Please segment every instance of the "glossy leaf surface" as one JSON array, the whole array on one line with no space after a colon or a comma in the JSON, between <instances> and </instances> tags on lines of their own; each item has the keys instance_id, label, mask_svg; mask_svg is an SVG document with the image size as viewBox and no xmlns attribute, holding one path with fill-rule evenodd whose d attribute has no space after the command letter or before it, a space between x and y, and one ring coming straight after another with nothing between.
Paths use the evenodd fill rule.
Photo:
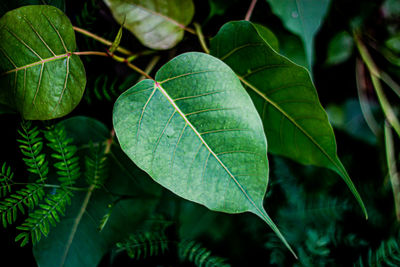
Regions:
<instances>
[{"instance_id":1,"label":"glossy leaf surface","mask_svg":"<svg viewBox=\"0 0 400 267\"><path fill-rule=\"evenodd\" d=\"M273 50L259 34L255 27L249 21L226 23L211 41L211 53L221 59L231 67L248 90L263 121L265 131L269 145L269 151L276 154L286 156L303 164L310 164L328 168L337 172L345 181L365 212L365 208L358 193L345 169L337 155L335 136L326 114L319 101L316 90L311 80L307 70L293 63Z\"/></svg>"},{"instance_id":2,"label":"glossy leaf surface","mask_svg":"<svg viewBox=\"0 0 400 267\"><path fill-rule=\"evenodd\" d=\"M281 19L286 28L295 34L299 35L303 41L307 57L309 67L311 68L313 61L313 48L314 38L320 27L330 5L330 0L288 0L284 1L280 0L266 0L270 5L273 12L275 14Z\"/></svg>"},{"instance_id":3,"label":"glossy leaf surface","mask_svg":"<svg viewBox=\"0 0 400 267\"><path fill-rule=\"evenodd\" d=\"M238 213L249 211L256 214L266 221L288 247L286 242L263 208L263 201L268 181L267 145L260 118L250 98L232 70L220 60L202 53L186 53L175 58L163 66L156 74L156 81L144 80L121 95L115 104L113 118L114 127L122 148L133 161L156 181L176 194L184 198L204 205L212 210L230 213Z\"/></svg>"},{"instance_id":4,"label":"glossy leaf surface","mask_svg":"<svg viewBox=\"0 0 400 267\"><path fill-rule=\"evenodd\" d=\"M66 115L78 105L82 97L86 82L85 70L81 61L77 55L72 54L76 48L74 31L68 18L57 7L45 6L26 6L9 12L0 19L0 103L10 106L19 111L25 119L34 120L46 120L60 117Z\"/></svg>"},{"instance_id":5,"label":"glossy leaf surface","mask_svg":"<svg viewBox=\"0 0 400 267\"><path fill-rule=\"evenodd\" d=\"M114 245L128 234L138 230L138 228L153 210L158 201L158 195L161 188L156 184L143 172L133 164L117 146L113 146L109 159L109 178L102 189L96 189L91 196L82 217L79 217L87 192L83 191L76 191L65 213L65 217L51 230L48 236L40 241L34 248L34 255L38 265L43 267L64 266L97 266L101 259ZM87 117L73 117L60 123L67 129L68 136L74 138L74 144L80 147L79 154L83 159L88 153L89 142L96 143L103 142L108 138L109 130L100 122ZM110 211L109 204L113 205L109 219L100 233L98 230L102 217ZM125 200L117 201L119 197L111 195L115 194L129 196ZM82 188L86 185L81 176L80 181Z\"/></svg>"},{"instance_id":6,"label":"glossy leaf surface","mask_svg":"<svg viewBox=\"0 0 400 267\"><path fill-rule=\"evenodd\" d=\"M144 45L153 49L168 49L173 47L183 38L185 26L190 23L194 14L194 6L192 0L164 0L160 1L154 0L104 0L111 10L114 17L121 25L125 19L124 27L131 31L140 41Z\"/></svg>"}]
</instances>

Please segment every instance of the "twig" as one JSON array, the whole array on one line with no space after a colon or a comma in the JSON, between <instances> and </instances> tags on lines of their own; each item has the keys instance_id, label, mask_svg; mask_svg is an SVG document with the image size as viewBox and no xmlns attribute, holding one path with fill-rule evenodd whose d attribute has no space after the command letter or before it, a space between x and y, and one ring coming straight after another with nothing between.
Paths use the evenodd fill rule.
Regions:
<instances>
[{"instance_id":1,"label":"twig","mask_svg":"<svg viewBox=\"0 0 400 267\"><path fill-rule=\"evenodd\" d=\"M249 21L253 12L255 6L257 2L257 0L252 0L252 2L251 2L245 17L246 22L247 21Z\"/></svg>"},{"instance_id":2,"label":"twig","mask_svg":"<svg viewBox=\"0 0 400 267\"><path fill-rule=\"evenodd\" d=\"M391 125L398 135L400 136L400 123L396 116L394 111L391 106L384 93L380 81L381 76L378 68L375 64L367 49L357 34L354 35L355 42L361 56L369 71L372 82L380 104L387 120Z\"/></svg>"},{"instance_id":3,"label":"twig","mask_svg":"<svg viewBox=\"0 0 400 267\"><path fill-rule=\"evenodd\" d=\"M151 60L146 67L144 71L145 73L150 74L151 72L154 68L160 59L160 56L154 56ZM138 82L139 82L146 78L143 74L138 80Z\"/></svg>"},{"instance_id":4,"label":"twig","mask_svg":"<svg viewBox=\"0 0 400 267\"><path fill-rule=\"evenodd\" d=\"M358 96L362 114L368 126L372 132L375 136L378 136L380 129L378 124L373 115L369 104L369 100L367 99L366 92L367 86L365 78L365 67L363 63L360 59L356 59L356 81Z\"/></svg>"},{"instance_id":5,"label":"twig","mask_svg":"<svg viewBox=\"0 0 400 267\"><path fill-rule=\"evenodd\" d=\"M389 175L392 187L394 199L397 221L400 222L400 179L396 164L396 159L394 145L393 137L391 127L388 122L385 122L385 126L384 130L385 136L385 143L387 163Z\"/></svg>"},{"instance_id":6,"label":"twig","mask_svg":"<svg viewBox=\"0 0 400 267\"><path fill-rule=\"evenodd\" d=\"M95 55L109 57L119 62L124 63L130 68L134 70L140 74L146 77L146 78L154 80L151 76L150 76L144 71L130 62L128 58L120 57L114 54L106 53L108 52L90 51L84 51L80 52L73 52L74 55L81 55L79 56L86 55Z\"/></svg>"},{"instance_id":7,"label":"twig","mask_svg":"<svg viewBox=\"0 0 400 267\"><path fill-rule=\"evenodd\" d=\"M103 38L84 29L74 26L73 25L73 29L77 32L96 40L108 46L110 46L114 43L110 41ZM118 46L115 50L125 55L129 55L128 56L133 54L134 53L120 46Z\"/></svg>"},{"instance_id":8,"label":"twig","mask_svg":"<svg viewBox=\"0 0 400 267\"><path fill-rule=\"evenodd\" d=\"M202 34L202 30L200 24L199 24L195 22L194 24L197 36L198 36L199 40L203 50L204 50L205 53L210 54L210 52L206 44L203 33Z\"/></svg>"}]
</instances>

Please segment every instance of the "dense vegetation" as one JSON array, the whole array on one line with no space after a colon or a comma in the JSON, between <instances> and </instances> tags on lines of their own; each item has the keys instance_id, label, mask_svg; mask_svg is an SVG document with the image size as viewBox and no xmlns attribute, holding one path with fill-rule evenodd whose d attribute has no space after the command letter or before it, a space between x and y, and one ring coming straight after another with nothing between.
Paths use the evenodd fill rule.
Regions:
<instances>
[{"instance_id":1,"label":"dense vegetation","mask_svg":"<svg viewBox=\"0 0 400 267\"><path fill-rule=\"evenodd\" d=\"M0 156L0 201L2 258L16 266L256 266L318 266L400 266L400 177L398 173L400 125L399 121L400 73L400 2L395 0L376 1L304 0L203 1L189 0L89 0L85 1L41 0L10 0L0 2L0 117L2 144Z\"/></svg>"}]
</instances>

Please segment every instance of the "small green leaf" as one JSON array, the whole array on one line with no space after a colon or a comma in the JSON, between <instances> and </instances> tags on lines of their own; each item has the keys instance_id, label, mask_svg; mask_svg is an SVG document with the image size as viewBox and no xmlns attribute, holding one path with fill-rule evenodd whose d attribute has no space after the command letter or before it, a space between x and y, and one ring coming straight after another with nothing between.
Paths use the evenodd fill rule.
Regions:
<instances>
[{"instance_id":1,"label":"small green leaf","mask_svg":"<svg viewBox=\"0 0 400 267\"><path fill-rule=\"evenodd\" d=\"M71 22L58 8L43 5L22 7L7 13L0 20L0 83L1 87L0 94L0 103L7 105L19 111L25 119L34 120L46 120L61 117L72 111L78 104L82 97L86 82L85 71L82 63L78 56L73 54L76 48L75 37Z\"/></svg>"},{"instance_id":2,"label":"small green leaf","mask_svg":"<svg viewBox=\"0 0 400 267\"><path fill-rule=\"evenodd\" d=\"M303 164L310 164L328 168L338 173L344 180L367 216L366 210L362 201L346 170L337 156L335 136L326 114L319 101L317 93L307 70L297 65L275 52L260 35L252 23L244 21L226 23L211 41L211 53L221 59L232 68L248 90L263 121L265 131L269 144L269 151L276 154L286 156Z\"/></svg>"},{"instance_id":3,"label":"small green leaf","mask_svg":"<svg viewBox=\"0 0 400 267\"><path fill-rule=\"evenodd\" d=\"M124 26L136 36L142 44L150 48L162 50L171 48L183 39L185 26L190 23L194 14L194 6L192 0L116 0L104 0L111 10L112 14L120 25L126 17L126 22Z\"/></svg>"},{"instance_id":4,"label":"small green leaf","mask_svg":"<svg viewBox=\"0 0 400 267\"><path fill-rule=\"evenodd\" d=\"M156 181L176 194L184 198L203 205L212 210L230 213L252 212L262 218L291 250L286 241L263 208L263 201L268 181L268 173L267 144L263 130L262 122L251 100L233 71L221 61L207 54L191 52L179 55L161 68L156 75L156 81L144 80L121 95L116 102L113 115L113 124L122 148L133 161Z\"/></svg>"},{"instance_id":5,"label":"small green leaf","mask_svg":"<svg viewBox=\"0 0 400 267\"><path fill-rule=\"evenodd\" d=\"M334 65L339 64L346 61L351 55L353 51L354 45L353 39L350 34L349 34L345 31L343 31L336 34L329 43L328 46L327 56L326 63L328 65Z\"/></svg>"},{"instance_id":6,"label":"small green leaf","mask_svg":"<svg viewBox=\"0 0 400 267\"><path fill-rule=\"evenodd\" d=\"M124 27L126 17L125 17L117 34L109 50L110 53L113 54L115 52L119 45L120 44L123 32L123 25Z\"/></svg>"},{"instance_id":7,"label":"small green leaf","mask_svg":"<svg viewBox=\"0 0 400 267\"><path fill-rule=\"evenodd\" d=\"M288 0L284 1L280 0L267 0L271 7L274 14L276 14L282 21L286 28L295 34L301 37L303 41L307 57L308 67L310 69L313 63L313 55L314 37L318 31L327 12L330 4L330 0Z\"/></svg>"}]
</instances>

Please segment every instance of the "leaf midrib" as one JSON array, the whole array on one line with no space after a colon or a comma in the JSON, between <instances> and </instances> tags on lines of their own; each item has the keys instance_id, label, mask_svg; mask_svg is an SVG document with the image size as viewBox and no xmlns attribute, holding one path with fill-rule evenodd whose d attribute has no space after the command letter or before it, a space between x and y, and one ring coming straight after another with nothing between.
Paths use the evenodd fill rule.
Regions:
<instances>
[{"instance_id":1,"label":"leaf midrib","mask_svg":"<svg viewBox=\"0 0 400 267\"><path fill-rule=\"evenodd\" d=\"M33 67L47 63L53 61L66 58L71 57L72 53L68 52L63 54L58 55L48 58L37 61L20 67L18 67L2 73L1 76L16 72Z\"/></svg>"},{"instance_id":2,"label":"leaf midrib","mask_svg":"<svg viewBox=\"0 0 400 267\"><path fill-rule=\"evenodd\" d=\"M251 204L257 211L261 215L266 219L269 220L269 218L265 217L264 216L264 212L259 208L251 197L246 191L243 187L222 161L216 154L208 145L205 141L200 134L186 116L180 109L169 95L162 87L158 82L155 82L155 89L158 89L167 99L174 108L184 120L186 123L193 131L207 149L214 157L224 169L232 179Z\"/></svg>"},{"instance_id":3,"label":"leaf midrib","mask_svg":"<svg viewBox=\"0 0 400 267\"><path fill-rule=\"evenodd\" d=\"M167 21L172 23L173 24L174 24L180 28L184 30L185 29L185 25L163 14L156 11L150 9L141 5L134 3L130 4L136 7L145 11L152 14L153 15L160 17Z\"/></svg>"}]
</instances>

